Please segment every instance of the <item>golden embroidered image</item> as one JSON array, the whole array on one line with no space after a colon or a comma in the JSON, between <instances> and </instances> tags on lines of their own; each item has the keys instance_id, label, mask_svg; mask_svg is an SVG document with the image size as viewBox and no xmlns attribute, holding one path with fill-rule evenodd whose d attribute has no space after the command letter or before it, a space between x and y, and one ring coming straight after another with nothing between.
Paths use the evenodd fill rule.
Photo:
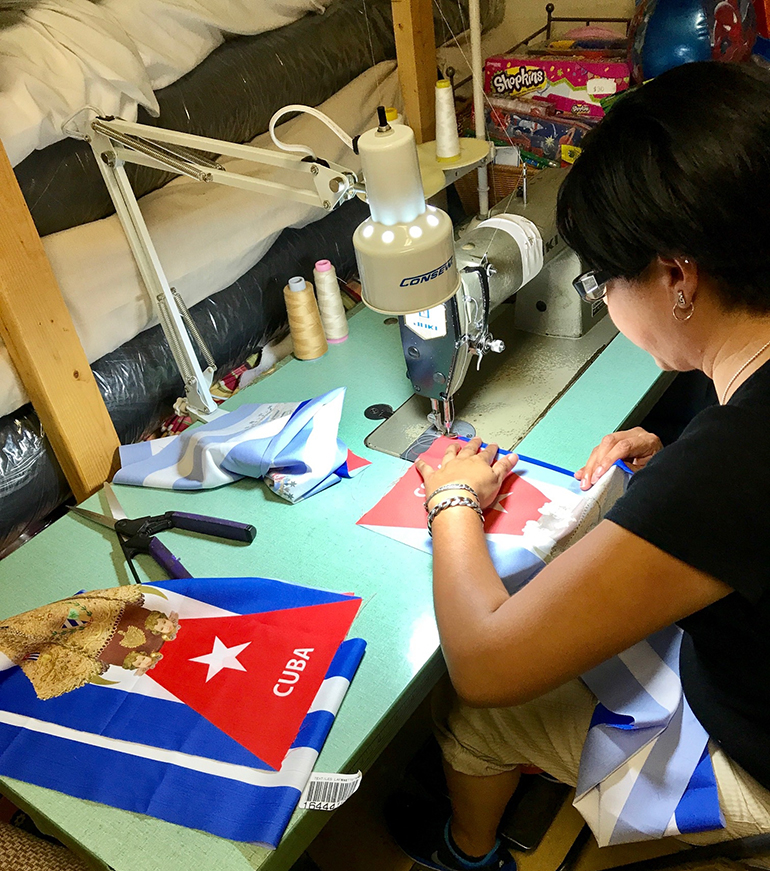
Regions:
<instances>
[{"instance_id":1,"label":"golden embroidered image","mask_svg":"<svg viewBox=\"0 0 770 871\"><path fill-rule=\"evenodd\" d=\"M147 642L147 636L139 627L131 625L125 630L118 630L116 634L121 637L119 642L121 646L131 649L139 647Z\"/></svg>"},{"instance_id":2,"label":"golden embroidered image","mask_svg":"<svg viewBox=\"0 0 770 871\"><path fill-rule=\"evenodd\" d=\"M161 636L164 641L169 641L175 638L178 628L178 614L172 612L168 615L159 611L152 611L145 621L145 627L154 634Z\"/></svg>"},{"instance_id":3,"label":"golden embroidered image","mask_svg":"<svg viewBox=\"0 0 770 871\"><path fill-rule=\"evenodd\" d=\"M179 627L178 615L144 608L144 595L139 586L131 585L83 593L0 621L0 651L21 667L40 699L49 699L75 689L102 675L111 664L137 670L141 676L161 659L160 647L175 637Z\"/></svg>"},{"instance_id":4,"label":"golden embroidered image","mask_svg":"<svg viewBox=\"0 0 770 871\"><path fill-rule=\"evenodd\" d=\"M135 669L137 674L141 676L161 660L163 655L158 652L149 653L134 650L127 654L121 666L126 669Z\"/></svg>"}]
</instances>

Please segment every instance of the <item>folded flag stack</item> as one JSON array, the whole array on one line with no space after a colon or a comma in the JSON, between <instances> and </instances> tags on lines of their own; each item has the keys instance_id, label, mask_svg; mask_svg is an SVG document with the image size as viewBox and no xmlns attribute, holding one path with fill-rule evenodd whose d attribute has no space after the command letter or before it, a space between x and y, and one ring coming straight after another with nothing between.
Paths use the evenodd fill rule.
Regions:
<instances>
[{"instance_id":1,"label":"folded flag stack","mask_svg":"<svg viewBox=\"0 0 770 871\"><path fill-rule=\"evenodd\" d=\"M351 452L337 437L345 392L345 388L338 388L316 398L301 402L246 404L207 424L186 430L180 434L120 448L121 468L113 479L115 483L171 489L204 489L218 487L246 477L263 478L275 493L291 502L306 498L356 474L369 463Z\"/></svg>"},{"instance_id":2,"label":"folded flag stack","mask_svg":"<svg viewBox=\"0 0 770 871\"><path fill-rule=\"evenodd\" d=\"M259 578L177 580L141 586L146 599L155 610L178 614L179 636L163 645L163 660L141 677L113 665L94 683L45 701L38 698L22 670L8 660L0 674L0 774L69 794L233 839L277 846L307 782L366 646L361 639L344 640L361 602L355 597Z\"/></svg>"}]
</instances>

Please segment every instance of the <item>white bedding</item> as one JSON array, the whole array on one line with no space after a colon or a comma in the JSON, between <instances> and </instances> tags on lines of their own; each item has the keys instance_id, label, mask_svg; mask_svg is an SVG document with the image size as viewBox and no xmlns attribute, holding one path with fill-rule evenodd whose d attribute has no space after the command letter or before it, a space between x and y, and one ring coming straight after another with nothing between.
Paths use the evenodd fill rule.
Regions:
<instances>
[{"instance_id":1,"label":"white bedding","mask_svg":"<svg viewBox=\"0 0 770 871\"><path fill-rule=\"evenodd\" d=\"M168 278L190 306L230 285L260 260L284 228L305 226L327 214L321 209L219 185L204 185L187 178L179 178L141 199L142 211ZM118 219L114 216L44 237L43 243L90 363L113 350L156 322L150 301L142 286ZM401 105L395 62L385 62L367 71L319 107L354 137L375 125L377 105ZM322 122L302 114L277 128L281 141L309 143L320 156L357 171L360 161ZM28 400L4 345L0 344L0 415L7 414ZM278 171L227 157L222 162L232 170L279 181ZM253 140L254 145L271 147L268 133Z\"/></svg>"},{"instance_id":2,"label":"white bedding","mask_svg":"<svg viewBox=\"0 0 770 871\"><path fill-rule=\"evenodd\" d=\"M332 0L133 0L43 0L29 11L22 22L0 32L0 137L13 166L33 152L63 138L61 124L85 106L93 106L102 113L135 121L139 104L155 116L159 112L154 92L186 74L224 41L224 33L255 34L281 27L312 11L323 12Z\"/></svg>"}]
</instances>

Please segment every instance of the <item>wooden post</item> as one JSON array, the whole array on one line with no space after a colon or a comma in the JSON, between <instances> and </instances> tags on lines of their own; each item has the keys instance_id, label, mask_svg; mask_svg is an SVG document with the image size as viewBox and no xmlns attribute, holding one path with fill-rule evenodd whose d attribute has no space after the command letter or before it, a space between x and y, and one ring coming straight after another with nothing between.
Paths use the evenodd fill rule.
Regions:
<instances>
[{"instance_id":1,"label":"wooden post","mask_svg":"<svg viewBox=\"0 0 770 871\"><path fill-rule=\"evenodd\" d=\"M392 0L392 9L399 77L407 121L414 131L418 145L435 139L435 86L437 75L436 48L432 7L432 0Z\"/></svg>"},{"instance_id":2,"label":"wooden post","mask_svg":"<svg viewBox=\"0 0 770 871\"><path fill-rule=\"evenodd\" d=\"M97 490L112 473L119 441L43 247L5 151L0 143L0 333L78 503Z\"/></svg>"}]
</instances>

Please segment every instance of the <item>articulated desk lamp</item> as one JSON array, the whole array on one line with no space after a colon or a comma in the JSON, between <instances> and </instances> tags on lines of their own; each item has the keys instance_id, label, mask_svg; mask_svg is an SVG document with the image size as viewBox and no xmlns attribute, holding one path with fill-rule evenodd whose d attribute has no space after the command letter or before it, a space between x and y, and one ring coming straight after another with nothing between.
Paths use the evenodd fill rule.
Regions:
<instances>
[{"instance_id":1,"label":"articulated desk lamp","mask_svg":"<svg viewBox=\"0 0 770 871\"><path fill-rule=\"evenodd\" d=\"M179 294L168 283L124 169L128 162L176 172L204 182L225 184L316 205L330 211L356 195L366 196L372 214L353 233L364 303L378 312L399 316L408 375L416 392L431 399L430 421L440 433L451 432L454 418L453 399L467 372L471 357L503 350L502 342L493 339L489 331L489 312L536 276L547 261L565 248L555 233L555 201L561 175L558 170L538 178L524 207L512 196L454 243L452 222L444 212L426 204L412 128L399 124L389 125L381 108L378 128L364 132L355 143L330 119L310 107L290 105L273 115L269 127L275 143L284 152L231 143L105 117L90 109L82 110L66 127L68 133L89 141L143 280L154 303L184 384L185 396L175 407L199 420L210 421L220 413L209 391L216 366ZM278 118L290 111L305 111L326 122L343 141L361 154L362 177L347 168L318 159L308 147L280 143L273 131ZM230 172L195 151L240 158L289 170L300 183L294 186ZM577 335L582 335L602 314L570 292L568 296ZM536 312L533 332L547 332ZM203 370L191 340L196 342L207 366Z\"/></svg>"}]
</instances>

